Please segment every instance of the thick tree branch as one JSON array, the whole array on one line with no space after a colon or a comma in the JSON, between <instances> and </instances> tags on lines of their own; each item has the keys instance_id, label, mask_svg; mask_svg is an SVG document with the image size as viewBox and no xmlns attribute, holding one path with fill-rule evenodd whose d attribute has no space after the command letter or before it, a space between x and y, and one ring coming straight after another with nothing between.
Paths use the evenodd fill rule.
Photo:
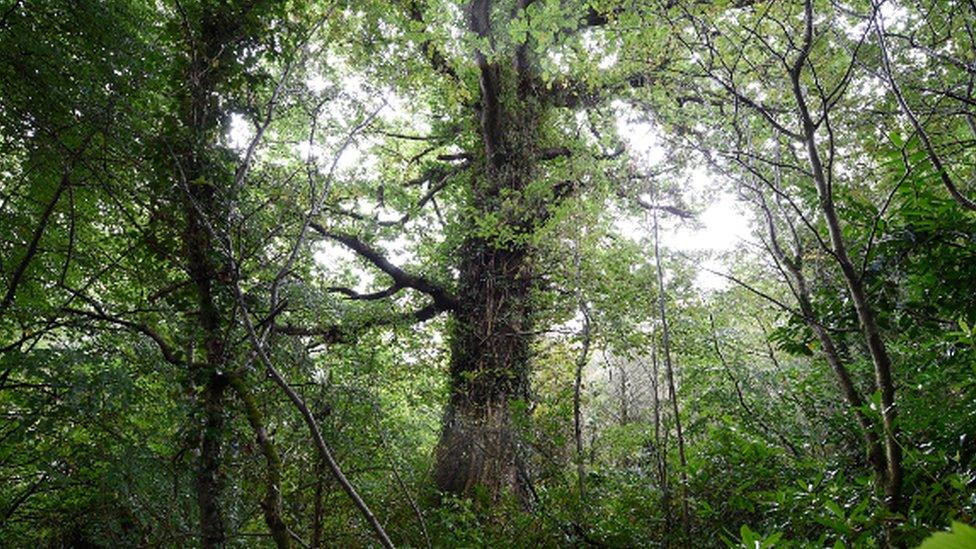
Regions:
<instances>
[{"instance_id":1,"label":"thick tree branch","mask_svg":"<svg viewBox=\"0 0 976 549\"><path fill-rule=\"evenodd\" d=\"M345 295L348 299L364 301L377 300L393 296L404 288L398 284L394 284L386 289L379 291L365 294L357 292L349 288L343 287L329 287L328 291Z\"/></svg>"},{"instance_id":2,"label":"thick tree branch","mask_svg":"<svg viewBox=\"0 0 976 549\"><path fill-rule=\"evenodd\" d=\"M289 323L276 324L274 330L279 333L292 336L318 337L325 343L350 343L365 330L385 326L394 326L399 324L424 322L433 318L445 310L432 303L419 309L405 313L384 317L376 317L355 323L318 326L302 326Z\"/></svg>"},{"instance_id":3,"label":"thick tree branch","mask_svg":"<svg viewBox=\"0 0 976 549\"><path fill-rule=\"evenodd\" d=\"M658 204L653 203L639 196L635 198L635 202L643 209L649 211L661 211L672 214L684 219L694 219L694 213L672 205Z\"/></svg>"},{"instance_id":4,"label":"thick tree branch","mask_svg":"<svg viewBox=\"0 0 976 549\"><path fill-rule=\"evenodd\" d=\"M420 44L420 48L423 55L427 59L434 71L448 77L455 82L459 83L461 80L459 76L440 49L436 46L430 38ZM410 19L424 27L425 34L427 34L427 26L419 0L414 0L409 3L408 14Z\"/></svg>"},{"instance_id":5,"label":"thick tree branch","mask_svg":"<svg viewBox=\"0 0 976 549\"><path fill-rule=\"evenodd\" d=\"M457 299L444 288L424 277L410 273L395 265L367 243L352 235L330 231L320 224L313 222L308 225L322 236L339 242L352 250L391 277L397 285L424 293L433 298L435 304L442 310L453 310L457 304Z\"/></svg>"},{"instance_id":6,"label":"thick tree branch","mask_svg":"<svg viewBox=\"0 0 976 549\"><path fill-rule=\"evenodd\" d=\"M185 366L186 362L181 353L172 347L169 343L159 332L145 324L125 319L115 316L109 314L99 308L93 311L69 307L64 309L65 312L97 320L103 321L120 326L149 337L156 345L165 360L173 365Z\"/></svg>"}]
</instances>

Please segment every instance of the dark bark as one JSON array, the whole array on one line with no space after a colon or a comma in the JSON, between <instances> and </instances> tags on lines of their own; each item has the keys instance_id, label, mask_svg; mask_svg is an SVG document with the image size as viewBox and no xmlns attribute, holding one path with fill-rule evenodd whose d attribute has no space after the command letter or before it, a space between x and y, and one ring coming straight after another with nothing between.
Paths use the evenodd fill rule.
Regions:
<instances>
[{"instance_id":1,"label":"dark bark","mask_svg":"<svg viewBox=\"0 0 976 549\"><path fill-rule=\"evenodd\" d=\"M184 236L188 272L194 284L196 295L199 343L204 355L203 363L191 365L191 379L202 395L200 458L196 479L197 499L200 510L200 531L202 546L207 547L221 546L225 541L225 523L219 500L223 483L221 477L222 445L224 433L224 394L227 381L222 372L226 370L226 345L223 328L226 319L218 307L213 287L218 273L212 257L214 253L209 236L203 225L207 221L201 218L201 211L211 212L216 209L214 193L208 185L193 185L185 198L187 224ZM192 153L185 157L187 162L186 174L194 181L202 171L199 157Z\"/></svg>"},{"instance_id":2,"label":"dark bark","mask_svg":"<svg viewBox=\"0 0 976 549\"><path fill-rule=\"evenodd\" d=\"M219 253L207 223L224 218L225 200L218 195L216 186L229 187L234 174L224 172L211 161L215 144L210 141L220 122L217 95L219 73L214 68L226 55L225 49L231 39L232 32L224 15L215 11L203 11L198 29L190 31L187 40L189 59L179 84L185 91L181 98L179 146L174 155L177 194L181 197L185 222L182 238L186 269L192 282L197 307L192 348L202 350L203 361L190 364L190 376L197 393L201 395L200 454L195 483L200 514L199 528L202 547L220 547L226 542L226 526L220 503L222 487L222 448L225 426L224 394L227 384L227 347L225 336L228 316L218 294L222 289L216 259Z\"/></svg>"},{"instance_id":3,"label":"dark bark","mask_svg":"<svg viewBox=\"0 0 976 549\"><path fill-rule=\"evenodd\" d=\"M534 175L537 150L538 98L534 97L528 78L527 48L522 44L508 61L490 60L482 51L475 52L481 95L478 112L482 150L478 173L472 179L472 217L498 220L500 232L487 234L469 218L469 232L459 250L458 295L451 332L451 395L445 413L441 436L436 450L435 483L440 491L470 496L478 486L495 499L508 491L525 504L530 500L527 485L517 466L517 443L510 416L512 401L527 396L532 309L530 291L533 280L531 250L523 238L538 224L545 213L540 204L531 204L519 194ZM474 0L469 7L470 30L482 37L491 39L490 0Z\"/></svg>"},{"instance_id":4,"label":"dark bark","mask_svg":"<svg viewBox=\"0 0 976 549\"><path fill-rule=\"evenodd\" d=\"M323 497L325 488L324 463L324 458L317 456L315 462L314 475L315 481L314 502L312 524L312 534L310 548L318 549L324 546L322 542L322 531L324 516L324 512Z\"/></svg>"},{"instance_id":5,"label":"dark bark","mask_svg":"<svg viewBox=\"0 0 976 549\"><path fill-rule=\"evenodd\" d=\"M46 230L50 218L62 194L71 185L68 170L66 170L62 177L51 198L46 205L34 230L31 239L23 256L15 268L3 297L0 301L0 318L13 303L18 288L28 267L36 255L40 241Z\"/></svg>"},{"instance_id":6,"label":"dark bark","mask_svg":"<svg viewBox=\"0 0 976 549\"><path fill-rule=\"evenodd\" d=\"M652 368L652 404L654 427L655 456L658 480L662 496L661 503L664 510L664 530L663 545L668 547L672 528L672 519L670 499L670 487L667 468L667 446L662 436L661 421L661 410L659 381L660 377L657 354L657 348L656 344L651 348Z\"/></svg>"},{"instance_id":7,"label":"dark bark","mask_svg":"<svg viewBox=\"0 0 976 549\"><path fill-rule=\"evenodd\" d=\"M627 390L627 372L625 364L621 363L618 368L619 372L620 390L619 415L619 425L624 426L630 422L629 414L629 410Z\"/></svg>"},{"instance_id":8,"label":"dark bark","mask_svg":"<svg viewBox=\"0 0 976 549\"><path fill-rule=\"evenodd\" d=\"M187 225L184 235L188 271L195 286L199 340L204 356L203 363L191 366L191 379L202 395L202 409L200 446L201 450L196 480L197 498L200 509L200 526L201 542L204 547L221 546L225 540L225 524L219 501L222 484L220 476L222 444L224 427L224 394L226 379L222 373L226 368L225 344L222 327L225 321L214 296L214 282L217 277L217 270L212 260L213 251L209 237L202 226L205 221L200 219L197 207L212 211L214 203L212 191L197 186L185 200L186 204ZM200 168L189 168L186 173L191 176L200 172Z\"/></svg>"},{"instance_id":9,"label":"dark bark","mask_svg":"<svg viewBox=\"0 0 976 549\"><path fill-rule=\"evenodd\" d=\"M434 304L441 310L453 309L456 305L456 298L436 283L426 278L406 271L391 262L379 252L360 239L352 235L330 231L318 223L309 223L310 228L322 235L345 245L395 280L393 286L388 290L372 294L363 295L344 288L332 288L332 290L345 294L353 299L368 300L379 299L395 294L400 288L411 288L428 295L434 300Z\"/></svg>"},{"instance_id":10,"label":"dark bark","mask_svg":"<svg viewBox=\"0 0 976 549\"><path fill-rule=\"evenodd\" d=\"M42 488L49 478L46 472L39 479L32 483L18 495L17 495L4 511L2 519L0 522L4 523L12 518L16 512L22 505Z\"/></svg>"},{"instance_id":11,"label":"dark bark","mask_svg":"<svg viewBox=\"0 0 976 549\"><path fill-rule=\"evenodd\" d=\"M222 467L222 445L224 433L224 395L225 383L223 379L217 376L211 376L204 382L203 415L201 423L202 431L200 439L200 455L195 484L200 515L200 529L201 543L203 547L215 547L222 546L226 539L224 518L220 502L220 496L223 488Z\"/></svg>"},{"instance_id":12,"label":"dark bark","mask_svg":"<svg viewBox=\"0 0 976 549\"><path fill-rule=\"evenodd\" d=\"M494 498L507 491L522 499L527 497L526 487L518 474L516 463L516 444L510 418L510 400L524 397L527 392L529 339L528 305L530 277L524 249L502 249L483 239L469 239L462 248L460 294L451 334L451 393L436 454L435 481L439 490L461 495L472 495L476 487L482 487Z\"/></svg>"},{"instance_id":13,"label":"dark bark","mask_svg":"<svg viewBox=\"0 0 976 549\"><path fill-rule=\"evenodd\" d=\"M582 288L581 260L578 241L574 250L574 259L576 274L577 295L579 310L583 318L580 337L582 346L575 365L574 392L573 400L574 414L574 435L576 451L578 494L581 507L585 498L584 482L585 476L585 468L582 427L581 394L583 371L588 361L591 338L591 325L589 309Z\"/></svg>"}]
</instances>

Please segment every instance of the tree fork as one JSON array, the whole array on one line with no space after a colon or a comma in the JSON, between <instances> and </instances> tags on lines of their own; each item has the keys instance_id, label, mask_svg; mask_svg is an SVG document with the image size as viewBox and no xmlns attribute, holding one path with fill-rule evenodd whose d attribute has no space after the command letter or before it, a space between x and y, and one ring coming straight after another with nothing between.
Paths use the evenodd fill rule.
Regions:
<instances>
[{"instance_id":1,"label":"tree fork","mask_svg":"<svg viewBox=\"0 0 976 549\"><path fill-rule=\"evenodd\" d=\"M901 449L898 439L897 413L891 359L880 333L872 306L868 300L863 283L849 256L834 203L831 184L828 179L815 136L816 126L811 117L800 80L800 74L813 43L813 0L805 0L805 26L803 44L800 55L790 73L793 94L797 103L808 158L819 198L820 209L827 226L833 253L847 285L874 368L876 386L881 396L881 414L883 427L886 468L884 487L887 507L896 514L901 510L903 471Z\"/></svg>"}]
</instances>

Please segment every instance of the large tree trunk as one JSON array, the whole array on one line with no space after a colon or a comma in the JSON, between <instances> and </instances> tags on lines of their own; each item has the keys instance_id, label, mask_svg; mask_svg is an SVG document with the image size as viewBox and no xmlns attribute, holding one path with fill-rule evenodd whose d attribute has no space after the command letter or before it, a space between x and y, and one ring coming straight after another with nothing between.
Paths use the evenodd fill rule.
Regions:
<instances>
[{"instance_id":1,"label":"large tree trunk","mask_svg":"<svg viewBox=\"0 0 976 549\"><path fill-rule=\"evenodd\" d=\"M219 162L214 162L215 136L219 130L221 120L217 95L221 74L216 68L231 38L230 15L214 9L204 9L200 15L199 28L187 28L187 62L181 75L179 116L180 128L174 160L175 192L181 199L185 223L182 236L185 267L193 284L197 309L195 315L196 325L192 327L191 348L202 356L200 360L190 359L190 379L199 397L199 419L195 427L199 432L199 459L195 483L198 506L200 542L203 547L222 547L226 540L226 527L220 501L223 484L223 442L225 434L225 393L228 386L227 370L228 364L227 326L231 320L226 299L226 276L222 282L219 243L213 241L214 224L224 219L229 197L217 190L229 187L232 176Z\"/></svg>"},{"instance_id":2,"label":"large tree trunk","mask_svg":"<svg viewBox=\"0 0 976 549\"><path fill-rule=\"evenodd\" d=\"M221 470L224 423L224 381L212 376L204 385L203 417L200 426L202 430L200 441L200 455L196 478L197 501L200 513L200 520L199 524L202 547L215 547L223 545L225 538L225 526L220 501L220 496L223 485Z\"/></svg>"},{"instance_id":3,"label":"large tree trunk","mask_svg":"<svg viewBox=\"0 0 976 549\"><path fill-rule=\"evenodd\" d=\"M200 425L200 458L196 478L197 499L200 512L200 534L202 547L222 546L225 540L225 524L220 506L222 446L224 431L224 405L226 348L222 328L225 321L215 299L214 286L217 275L212 242L205 225L205 216L216 218L217 202L212 185L201 184L206 173L205 135L216 124L215 107L211 98L212 88L203 75L208 68L203 52L196 51L186 77L190 89L189 107L183 115L183 123L191 143L182 158L177 192L183 196L186 225L183 236L186 265L196 293L197 323L194 347L202 347L204 361L191 366L191 379L198 393L202 395Z\"/></svg>"},{"instance_id":4,"label":"large tree trunk","mask_svg":"<svg viewBox=\"0 0 976 549\"><path fill-rule=\"evenodd\" d=\"M442 491L470 497L478 486L494 499L507 491L526 503L528 491L524 472L519 472L516 439L511 420L511 401L527 396L531 318L530 288L533 280L530 250L525 238L542 220L546 211L521 193L534 176L538 139L539 103L529 84L527 49L522 44L509 59L490 60L481 50L474 53L479 72L481 100L477 110L482 148L481 173L472 177L469 231L459 250L458 302L454 314L451 338L451 392L436 453L435 484ZM490 0L473 0L469 9L471 31L486 39L491 39ZM488 218L498 222L493 230L477 223Z\"/></svg>"},{"instance_id":5,"label":"large tree trunk","mask_svg":"<svg viewBox=\"0 0 976 549\"><path fill-rule=\"evenodd\" d=\"M435 482L440 491L472 496L476 487L481 487L494 499L507 491L522 499L527 495L526 488L517 468L515 434L511 431L510 400L526 396L529 346L527 304L530 276L524 249L501 249L484 240L471 238L462 246L461 290L452 333L451 394L436 455Z\"/></svg>"}]
</instances>

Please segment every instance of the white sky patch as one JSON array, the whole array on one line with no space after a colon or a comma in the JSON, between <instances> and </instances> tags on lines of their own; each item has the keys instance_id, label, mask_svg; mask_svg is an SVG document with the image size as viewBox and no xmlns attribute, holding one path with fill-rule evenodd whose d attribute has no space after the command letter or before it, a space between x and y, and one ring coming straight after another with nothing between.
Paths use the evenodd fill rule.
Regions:
<instances>
[{"instance_id":1,"label":"white sky patch","mask_svg":"<svg viewBox=\"0 0 976 549\"><path fill-rule=\"evenodd\" d=\"M717 257L743 245L751 236L749 219L738 205L734 195L717 176L700 167L682 175L687 184L683 191L691 203L703 197L709 205L696 215L695 223L676 221L666 214L662 214L659 230L662 245L679 252L709 252L710 257L703 261L696 275L695 285L704 291L724 289L728 284L727 280L706 270L727 271L730 267ZM642 167L652 168L661 164L665 159L666 153L656 129L652 123L635 119L632 109L621 105L615 105L618 114L617 125L619 134L627 143L631 154ZM635 218L619 211L614 217L614 225L620 233L636 241L648 241L652 236L650 222L646 219Z\"/></svg>"},{"instance_id":2,"label":"white sky patch","mask_svg":"<svg viewBox=\"0 0 976 549\"><path fill-rule=\"evenodd\" d=\"M416 255L410 250L411 242L404 234L399 234L396 239L384 246L387 252L386 257L392 262L397 265L404 265L416 259Z\"/></svg>"},{"instance_id":3,"label":"white sky patch","mask_svg":"<svg viewBox=\"0 0 976 549\"><path fill-rule=\"evenodd\" d=\"M888 1L881 4L880 9L880 14L886 30L903 30L909 18L908 10L903 6L897 5L892 1Z\"/></svg>"},{"instance_id":4,"label":"white sky patch","mask_svg":"<svg viewBox=\"0 0 976 549\"><path fill-rule=\"evenodd\" d=\"M227 134L227 138L229 146L238 150L243 150L247 147L254 135L254 131L243 115L238 113L232 113L230 117L230 122Z\"/></svg>"},{"instance_id":5,"label":"white sky patch","mask_svg":"<svg viewBox=\"0 0 976 549\"><path fill-rule=\"evenodd\" d=\"M353 171L359 169L368 169L375 165L375 158L370 155L364 153L365 144L350 143L342 152L336 163L336 170L341 173Z\"/></svg>"},{"instance_id":6,"label":"white sky patch","mask_svg":"<svg viewBox=\"0 0 976 549\"><path fill-rule=\"evenodd\" d=\"M618 134L627 141L630 154L643 166L652 167L662 162L667 154L661 143L653 124L640 118L631 107L619 101L615 101L612 105L616 113L617 119L616 123Z\"/></svg>"},{"instance_id":7,"label":"white sky patch","mask_svg":"<svg viewBox=\"0 0 976 549\"><path fill-rule=\"evenodd\" d=\"M706 251L721 252L733 250L750 237L751 233L748 219L738 206L735 196L718 185L714 176L703 170L696 170L689 179L696 194L710 196L710 202L706 209L697 216L701 227L693 227L687 224L678 225L670 230L669 246L684 251Z\"/></svg>"},{"instance_id":8,"label":"white sky patch","mask_svg":"<svg viewBox=\"0 0 976 549\"><path fill-rule=\"evenodd\" d=\"M882 3L880 7L880 17L887 30L898 31L903 31L907 26L909 19L909 12L904 6L898 5L893 0L889 0ZM837 20L840 26L849 39L855 40L859 39L864 35L866 31L870 33L873 29L868 29L869 20L853 21L842 17Z\"/></svg>"},{"instance_id":9,"label":"white sky patch","mask_svg":"<svg viewBox=\"0 0 976 549\"><path fill-rule=\"evenodd\" d=\"M618 57L617 52L613 52L609 54L602 57L598 64L598 68L601 70L607 70L613 67L617 63Z\"/></svg>"},{"instance_id":10,"label":"white sky patch","mask_svg":"<svg viewBox=\"0 0 976 549\"><path fill-rule=\"evenodd\" d=\"M391 209L387 207L378 208L377 213L377 221L381 223L389 223L396 222L402 218L403 214L395 211L391 211Z\"/></svg>"},{"instance_id":11,"label":"white sky patch","mask_svg":"<svg viewBox=\"0 0 976 549\"><path fill-rule=\"evenodd\" d=\"M696 273L695 285L702 290L721 290L727 288L730 283L727 279L709 271L728 272L732 266L727 262L722 260L720 254L743 246L751 234L749 222L731 194L727 192L721 192L717 197L698 217L702 227L693 229L685 225L678 227L672 232L669 245L679 250L713 252L701 262Z\"/></svg>"},{"instance_id":12,"label":"white sky patch","mask_svg":"<svg viewBox=\"0 0 976 549\"><path fill-rule=\"evenodd\" d=\"M565 56L562 52L556 51L550 51L548 54L548 58L555 68L559 73L564 74L569 71L569 63L565 60Z\"/></svg>"},{"instance_id":13,"label":"white sky patch","mask_svg":"<svg viewBox=\"0 0 976 549\"><path fill-rule=\"evenodd\" d=\"M301 159L307 162L319 159L324 152L322 147L309 142L310 141L300 141L295 147Z\"/></svg>"},{"instance_id":14,"label":"white sky patch","mask_svg":"<svg viewBox=\"0 0 976 549\"><path fill-rule=\"evenodd\" d=\"M319 94L325 90L328 86L328 82L325 77L320 74L316 74L306 80L306 85L310 91L316 94Z\"/></svg>"}]
</instances>

